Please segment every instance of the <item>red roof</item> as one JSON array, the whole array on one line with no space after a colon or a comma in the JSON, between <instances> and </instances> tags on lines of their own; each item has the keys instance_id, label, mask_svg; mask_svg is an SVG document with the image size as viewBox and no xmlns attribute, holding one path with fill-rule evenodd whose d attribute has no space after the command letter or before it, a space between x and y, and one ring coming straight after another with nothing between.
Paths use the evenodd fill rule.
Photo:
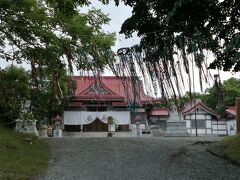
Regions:
<instances>
[{"instance_id":1,"label":"red roof","mask_svg":"<svg viewBox=\"0 0 240 180\"><path fill-rule=\"evenodd\" d=\"M107 101L120 100L124 101L125 98L121 96L117 95L107 95L97 94L94 94L90 95L81 95L75 96L70 100L74 101L78 101L91 100L103 100Z\"/></svg>"},{"instance_id":2,"label":"red roof","mask_svg":"<svg viewBox=\"0 0 240 180\"><path fill-rule=\"evenodd\" d=\"M188 113L193 111L197 108L201 108L208 112L208 113L213 115L217 117L220 117L220 115L205 105L200 99L195 99L197 100L194 100L185 104L181 111L183 115L189 114Z\"/></svg>"},{"instance_id":3,"label":"red roof","mask_svg":"<svg viewBox=\"0 0 240 180\"><path fill-rule=\"evenodd\" d=\"M236 107L235 106L231 106L227 108L226 111L228 113L234 116L236 116Z\"/></svg>"},{"instance_id":4,"label":"red roof","mask_svg":"<svg viewBox=\"0 0 240 180\"><path fill-rule=\"evenodd\" d=\"M84 77L76 76L72 76L71 78L77 82L77 87L75 91L75 95L73 96L72 100L81 101L88 100L92 100L117 101L123 101L127 102L130 101L128 100L133 101L134 96L132 90L133 90L130 77L121 77L121 79L115 76L100 76L99 81L100 87L108 94L93 92L90 93L90 89L96 84L96 77L90 76L82 76ZM152 103L156 101L156 99L145 94L143 90L143 86L141 81L139 81L137 86L135 86L136 88L136 102L139 104L148 103ZM160 102L159 98L157 101Z\"/></svg>"},{"instance_id":5,"label":"red roof","mask_svg":"<svg viewBox=\"0 0 240 180\"><path fill-rule=\"evenodd\" d=\"M169 116L169 111L167 109L159 108L154 108L156 109L152 109L149 113L148 115L155 116Z\"/></svg>"},{"instance_id":6,"label":"red roof","mask_svg":"<svg viewBox=\"0 0 240 180\"><path fill-rule=\"evenodd\" d=\"M112 102L112 105L117 105L115 106L122 105L127 105L127 102Z\"/></svg>"},{"instance_id":7,"label":"red roof","mask_svg":"<svg viewBox=\"0 0 240 180\"><path fill-rule=\"evenodd\" d=\"M71 101L69 105L70 106L82 106L82 103L80 102Z\"/></svg>"}]
</instances>

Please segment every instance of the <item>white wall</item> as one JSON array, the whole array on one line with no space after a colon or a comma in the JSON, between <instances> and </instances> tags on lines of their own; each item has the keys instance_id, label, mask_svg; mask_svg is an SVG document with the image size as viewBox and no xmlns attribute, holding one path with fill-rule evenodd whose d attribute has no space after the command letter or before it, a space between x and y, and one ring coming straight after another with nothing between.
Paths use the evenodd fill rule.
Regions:
<instances>
[{"instance_id":1,"label":"white wall","mask_svg":"<svg viewBox=\"0 0 240 180\"><path fill-rule=\"evenodd\" d=\"M129 129L133 130L136 129L136 124L130 124ZM140 124L140 129L145 130L146 129L146 125L144 124Z\"/></svg>"},{"instance_id":2,"label":"white wall","mask_svg":"<svg viewBox=\"0 0 240 180\"><path fill-rule=\"evenodd\" d=\"M211 121L209 120L204 121L206 122L206 128L198 128L197 131L198 135L208 135L212 134L211 123ZM195 128L191 128L191 122L190 120L186 120L186 126L189 133L194 135L196 134L196 130Z\"/></svg>"},{"instance_id":3,"label":"white wall","mask_svg":"<svg viewBox=\"0 0 240 180\"><path fill-rule=\"evenodd\" d=\"M221 120L217 121L213 120L212 123L212 134L225 135L229 134L227 132L227 122L225 120L219 121Z\"/></svg>"},{"instance_id":4,"label":"white wall","mask_svg":"<svg viewBox=\"0 0 240 180\"><path fill-rule=\"evenodd\" d=\"M236 135L236 119L231 119L233 120L228 120L227 123L227 129L228 135L233 136L231 135Z\"/></svg>"},{"instance_id":5,"label":"white wall","mask_svg":"<svg viewBox=\"0 0 240 180\"><path fill-rule=\"evenodd\" d=\"M199 128L197 129L197 133L200 135L209 135L213 134L220 135L227 135L228 133L227 126L227 122L224 120L219 121L213 120L211 114L210 114L204 110L199 108L200 109L196 112L196 116L194 111L190 112L186 115L185 114L184 118L186 122L186 126L188 130L189 133L195 135L196 133L195 128L193 127L191 127L191 120L195 120L196 117L197 121L205 121L205 128Z\"/></svg>"}]
</instances>

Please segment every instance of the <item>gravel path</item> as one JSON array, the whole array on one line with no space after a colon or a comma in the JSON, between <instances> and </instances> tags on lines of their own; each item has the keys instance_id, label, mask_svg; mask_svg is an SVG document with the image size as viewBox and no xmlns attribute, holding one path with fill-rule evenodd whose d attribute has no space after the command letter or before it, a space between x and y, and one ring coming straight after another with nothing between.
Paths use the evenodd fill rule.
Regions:
<instances>
[{"instance_id":1,"label":"gravel path","mask_svg":"<svg viewBox=\"0 0 240 180\"><path fill-rule=\"evenodd\" d=\"M64 138L60 139L48 139L52 152L52 159L49 166L49 169L44 177L40 177L36 179L47 179L86 180L148 180L161 179L166 180L170 179L177 180L200 179L198 180L214 179L218 180L223 179L229 180L234 179L240 179L240 167L232 164L227 161L212 155L205 150L206 145L198 144L193 145L194 141L189 141L185 139L163 138Z\"/></svg>"}]
</instances>

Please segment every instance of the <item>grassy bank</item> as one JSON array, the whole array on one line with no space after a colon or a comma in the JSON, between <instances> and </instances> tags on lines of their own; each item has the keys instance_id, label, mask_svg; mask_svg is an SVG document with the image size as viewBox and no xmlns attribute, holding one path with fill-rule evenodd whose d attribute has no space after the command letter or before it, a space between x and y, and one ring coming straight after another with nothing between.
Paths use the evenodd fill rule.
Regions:
<instances>
[{"instance_id":1,"label":"grassy bank","mask_svg":"<svg viewBox=\"0 0 240 180\"><path fill-rule=\"evenodd\" d=\"M216 144L222 148L224 156L231 161L236 163L240 165L240 135L235 135L237 136L227 137L225 138Z\"/></svg>"},{"instance_id":2,"label":"grassy bank","mask_svg":"<svg viewBox=\"0 0 240 180\"><path fill-rule=\"evenodd\" d=\"M0 129L0 179L27 179L32 176L42 173L47 168L48 164L49 157L50 157L47 143L36 137L27 134L19 133L12 131L4 129ZM26 138L32 138L32 144L26 141Z\"/></svg>"}]
</instances>

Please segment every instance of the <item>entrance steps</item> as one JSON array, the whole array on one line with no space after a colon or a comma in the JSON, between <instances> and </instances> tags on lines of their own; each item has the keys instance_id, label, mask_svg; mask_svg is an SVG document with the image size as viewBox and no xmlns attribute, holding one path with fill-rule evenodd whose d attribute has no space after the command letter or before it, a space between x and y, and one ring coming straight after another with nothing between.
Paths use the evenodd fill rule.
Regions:
<instances>
[{"instance_id":1,"label":"entrance steps","mask_svg":"<svg viewBox=\"0 0 240 180\"><path fill-rule=\"evenodd\" d=\"M107 134L110 132L70 132L64 131L63 133L63 137L81 138L98 138L107 137ZM125 132L111 132L113 135L113 137L132 137L131 132L132 131L127 131Z\"/></svg>"},{"instance_id":2,"label":"entrance steps","mask_svg":"<svg viewBox=\"0 0 240 180\"><path fill-rule=\"evenodd\" d=\"M153 125L149 126L149 128L151 132L152 136L159 137L166 135L165 134L165 132L162 128L161 129L159 125Z\"/></svg>"}]
</instances>

